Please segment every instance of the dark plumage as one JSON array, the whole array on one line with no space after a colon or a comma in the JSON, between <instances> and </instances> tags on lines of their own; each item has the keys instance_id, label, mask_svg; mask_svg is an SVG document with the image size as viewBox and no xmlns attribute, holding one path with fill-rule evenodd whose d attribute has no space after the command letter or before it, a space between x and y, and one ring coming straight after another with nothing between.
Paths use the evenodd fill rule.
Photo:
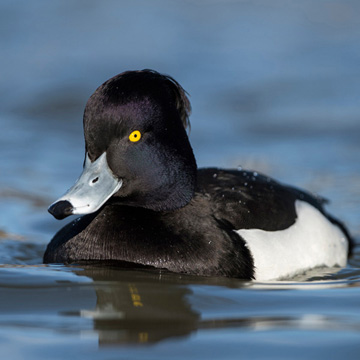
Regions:
<instances>
[{"instance_id":1,"label":"dark plumage","mask_svg":"<svg viewBox=\"0 0 360 360\"><path fill-rule=\"evenodd\" d=\"M171 271L207 275L221 275L250 279L254 278L254 259L244 239L233 230L246 229L260 229L271 232L287 229L293 225L297 218L295 206L296 199L307 202L317 209L332 222L340 226L351 241L342 224L325 214L322 200L302 191L283 185L263 175L246 171L211 169L197 169L195 159L185 129L189 124L190 104L184 90L173 78L148 70L126 72L116 76L101 85L89 99L84 114L84 130L88 159L84 171L98 163L104 162L109 179L106 186L110 189L95 208L95 212L87 214L86 207L91 205L83 205L75 187L66 195L48 209L59 219L72 213L85 215L67 225L56 234L48 246L44 256L44 263L67 263L98 260L164 268ZM91 170L91 181L80 186L100 186L96 193L102 192L102 173ZM142 138L131 141L129 135L138 130ZM100 157L105 153L104 161Z\"/></svg>"}]
</instances>

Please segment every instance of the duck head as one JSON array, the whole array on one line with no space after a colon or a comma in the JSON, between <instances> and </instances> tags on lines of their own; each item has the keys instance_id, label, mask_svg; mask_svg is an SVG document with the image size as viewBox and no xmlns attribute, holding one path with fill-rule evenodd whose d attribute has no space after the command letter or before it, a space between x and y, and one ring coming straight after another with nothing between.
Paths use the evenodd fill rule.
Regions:
<instances>
[{"instance_id":1,"label":"duck head","mask_svg":"<svg viewBox=\"0 0 360 360\"><path fill-rule=\"evenodd\" d=\"M55 218L60 219L73 214L87 214L95 212L110 199L120 204L147 208L157 211L171 211L185 206L192 198L196 183L196 163L186 130L189 123L190 103L183 88L172 78L150 70L124 72L110 79L98 88L88 101L84 112L85 158L83 171L76 183L59 199L50 206L48 210Z\"/></svg>"}]
</instances>

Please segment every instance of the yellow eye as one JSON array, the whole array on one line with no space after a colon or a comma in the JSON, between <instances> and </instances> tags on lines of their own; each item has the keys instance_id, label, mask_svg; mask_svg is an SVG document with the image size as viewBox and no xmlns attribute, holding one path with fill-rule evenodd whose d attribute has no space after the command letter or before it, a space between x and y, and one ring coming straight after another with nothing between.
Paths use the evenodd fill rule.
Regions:
<instances>
[{"instance_id":1,"label":"yellow eye","mask_svg":"<svg viewBox=\"0 0 360 360\"><path fill-rule=\"evenodd\" d=\"M137 130L133 131L129 136L129 140L132 142L136 142L140 140L141 138L141 132Z\"/></svg>"}]
</instances>

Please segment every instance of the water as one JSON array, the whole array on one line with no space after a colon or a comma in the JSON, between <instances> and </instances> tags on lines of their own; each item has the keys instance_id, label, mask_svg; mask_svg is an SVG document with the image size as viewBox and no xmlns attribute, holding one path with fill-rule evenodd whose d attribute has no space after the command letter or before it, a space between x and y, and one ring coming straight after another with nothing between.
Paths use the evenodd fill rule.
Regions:
<instances>
[{"instance_id":1,"label":"water","mask_svg":"<svg viewBox=\"0 0 360 360\"><path fill-rule=\"evenodd\" d=\"M357 98L360 92L359 71L360 5L355 1L256 1L139 1L18 1L2 0L0 4L1 77L0 88L0 264L0 349L3 359L61 359L75 356L79 359L205 359L270 358L357 359L360 348L360 247L345 269L317 269L285 282L260 283L221 278L204 278L154 271L137 271L97 266L43 266L41 260L46 244L64 223L52 219L46 211L47 206L71 186L81 171L84 152L81 118L86 99L104 80L126 69L152 68L171 75L190 93L193 108L191 138L199 166L242 167L266 173L284 182L303 187L331 199L328 209L347 224L355 239L360 243L360 111Z\"/></svg>"}]
</instances>

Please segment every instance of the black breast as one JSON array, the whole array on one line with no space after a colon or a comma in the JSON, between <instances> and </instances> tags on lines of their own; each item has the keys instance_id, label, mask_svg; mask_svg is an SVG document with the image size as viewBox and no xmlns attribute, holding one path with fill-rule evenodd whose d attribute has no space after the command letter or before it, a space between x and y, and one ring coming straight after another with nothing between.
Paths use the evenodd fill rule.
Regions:
<instances>
[{"instance_id":1,"label":"black breast","mask_svg":"<svg viewBox=\"0 0 360 360\"><path fill-rule=\"evenodd\" d=\"M94 214L84 216L67 225L56 234L48 246L44 256L44 263L70 263L88 261L117 261L161 268L165 268L171 271L203 275L228 276L249 279L253 278L253 263L252 258L242 239L234 232L231 224L225 219L217 219L213 214L211 205L206 197L197 194L186 207L170 212L157 212L147 209L111 204L105 205L101 210Z\"/></svg>"}]
</instances>

